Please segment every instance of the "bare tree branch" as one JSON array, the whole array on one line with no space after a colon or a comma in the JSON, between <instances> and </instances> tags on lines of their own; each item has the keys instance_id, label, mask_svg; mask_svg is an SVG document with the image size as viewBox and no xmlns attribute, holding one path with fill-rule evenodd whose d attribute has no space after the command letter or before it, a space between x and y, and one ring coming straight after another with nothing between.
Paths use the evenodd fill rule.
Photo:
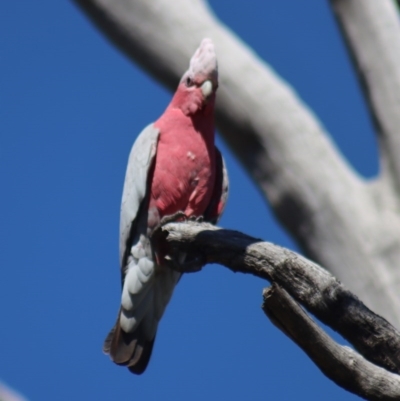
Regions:
<instances>
[{"instance_id":1,"label":"bare tree branch","mask_svg":"<svg viewBox=\"0 0 400 401\"><path fill-rule=\"evenodd\" d=\"M249 273L280 285L295 299L320 320L331 327L349 341L366 359L392 372L400 373L400 333L387 321L370 310L354 295L343 286L336 278L316 264L289 250L248 236L236 231L221 229L212 225L189 222L185 223L169 223L161 228L165 236L160 238L157 232L154 240L161 240L165 237L172 256L184 252L190 256L190 265L199 267L207 263L219 263L236 272Z\"/></svg>"},{"instance_id":2,"label":"bare tree branch","mask_svg":"<svg viewBox=\"0 0 400 401\"><path fill-rule=\"evenodd\" d=\"M397 8L393 0L330 0L331 4L343 33L351 55L357 69L371 114L376 126L381 153L381 161L383 173L389 176L386 177L399 195L400 191L400 139L399 131L400 123L400 115L398 111L400 106L400 22ZM399 207L400 196L393 197Z\"/></svg>"},{"instance_id":3,"label":"bare tree branch","mask_svg":"<svg viewBox=\"0 0 400 401\"><path fill-rule=\"evenodd\" d=\"M356 175L342 158L311 111L299 99L290 86L281 79L238 38L216 19L203 1L131 0L74 0L106 35L131 58L139 63L155 77L171 88L175 86L186 66L191 54L203 37L210 36L216 44L219 61L221 82L217 103L217 124L224 138L270 202L279 218L310 257L329 268L355 292L363 297L367 303L396 324L400 325L400 269L396 269L400 261L400 220L396 208L386 209L387 200L393 198L390 186L377 192Z\"/></svg>"},{"instance_id":4,"label":"bare tree branch","mask_svg":"<svg viewBox=\"0 0 400 401\"><path fill-rule=\"evenodd\" d=\"M331 339L304 311L289 295L285 290L277 285L263 291L264 299L263 310L273 323L306 352L306 353L325 375L343 388L368 400L400 400L400 376L389 372L382 368L376 366L366 360L349 347L341 346Z\"/></svg>"}]
</instances>

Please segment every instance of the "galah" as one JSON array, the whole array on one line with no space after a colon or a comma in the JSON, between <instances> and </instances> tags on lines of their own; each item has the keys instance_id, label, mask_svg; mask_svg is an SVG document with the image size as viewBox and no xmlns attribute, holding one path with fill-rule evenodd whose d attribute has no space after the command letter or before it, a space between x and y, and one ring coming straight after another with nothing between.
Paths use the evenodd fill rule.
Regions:
<instances>
[{"instance_id":1,"label":"galah","mask_svg":"<svg viewBox=\"0 0 400 401\"><path fill-rule=\"evenodd\" d=\"M223 158L214 143L214 109L218 78L217 61L213 43L210 39L204 39L190 61L189 69L185 72L169 105L159 119L145 128L134 143L129 158L123 191L120 220L120 259L122 282L121 305L116 324L107 337L103 349L116 364L127 366L132 373L141 374L147 367L152 350L158 325L181 274L167 266L162 254L151 240L151 234L164 217L175 215L179 212L188 218L201 217L206 221L216 223L223 212L228 192L228 179Z\"/></svg>"}]
</instances>

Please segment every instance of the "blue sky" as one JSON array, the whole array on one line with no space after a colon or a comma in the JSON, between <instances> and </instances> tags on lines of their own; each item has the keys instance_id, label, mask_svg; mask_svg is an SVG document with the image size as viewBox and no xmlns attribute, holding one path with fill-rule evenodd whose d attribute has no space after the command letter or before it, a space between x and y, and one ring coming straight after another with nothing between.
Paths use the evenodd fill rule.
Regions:
<instances>
[{"instance_id":1,"label":"blue sky","mask_svg":"<svg viewBox=\"0 0 400 401\"><path fill-rule=\"evenodd\" d=\"M0 379L17 389L32 401L47 400L215 400L354 400L358 398L339 388L322 375L303 352L294 345L265 318L260 308L262 288L268 284L256 278L232 273L219 266L208 266L200 273L186 276L180 282L160 326L151 362L144 375L137 377L114 365L101 352L102 341L115 320L120 294L118 251L119 205L126 164L131 145L142 128L161 114L169 101L170 95L110 44L70 2L20 0L0 4L0 181L2 190L0 216L0 313L2 324L0 332ZM217 15L290 83L317 114L351 164L364 176L370 177L377 173L377 155L375 141L355 77L326 2L287 0L273 2L234 0L228 3L212 0L211 4ZM279 226L257 190L222 141L217 138L229 168L231 184L230 198L221 224L293 249L295 245Z\"/></svg>"}]
</instances>

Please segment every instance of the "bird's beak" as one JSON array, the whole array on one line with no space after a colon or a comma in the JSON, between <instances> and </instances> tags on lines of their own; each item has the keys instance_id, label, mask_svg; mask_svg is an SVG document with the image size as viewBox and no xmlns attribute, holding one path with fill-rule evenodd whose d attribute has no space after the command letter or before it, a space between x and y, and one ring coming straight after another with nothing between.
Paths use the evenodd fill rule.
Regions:
<instances>
[{"instance_id":1,"label":"bird's beak","mask_svg":"<svg viewBox=\"0 0 400 401\"><path fill-rule=\"evenodd\" d=\"M207 99L211 94L213 90L213 85L211 81L210 80L206 80L201 86L201 90L204 97L205 98Z\"/></svg>"}]
</instances>

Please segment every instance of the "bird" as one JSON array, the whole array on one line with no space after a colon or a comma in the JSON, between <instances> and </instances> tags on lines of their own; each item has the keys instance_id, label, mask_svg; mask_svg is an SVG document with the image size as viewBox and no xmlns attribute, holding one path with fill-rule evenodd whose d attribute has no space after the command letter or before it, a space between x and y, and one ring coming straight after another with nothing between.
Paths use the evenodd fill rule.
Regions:
<instances>
[{"instance_id":1,"label":"bird","mask_svg":"<svg viewBox=\"0 0 400 401\"><path fill-rule=\"evenodd\" d=\"M120 259L122 291L120 308L116 322L104 341L103 350L118 365L126 366L132 373L140 375L144 372L150 360L159 322L172 295L174 289L182 274L167 266L162 254L151 240L151 235L164 219L178 213L189 219L200 218L215 225L223 212L227 200L229 183L226 166L221 153L215 145L215 121L214 112L218 82L218 68L215 48L211 39L204 38L192 57L188 70L184 73L170 102L163 114L140 133L133 145L129 156L122 197L120 217Z\"/></svg>"}]
</instances>

